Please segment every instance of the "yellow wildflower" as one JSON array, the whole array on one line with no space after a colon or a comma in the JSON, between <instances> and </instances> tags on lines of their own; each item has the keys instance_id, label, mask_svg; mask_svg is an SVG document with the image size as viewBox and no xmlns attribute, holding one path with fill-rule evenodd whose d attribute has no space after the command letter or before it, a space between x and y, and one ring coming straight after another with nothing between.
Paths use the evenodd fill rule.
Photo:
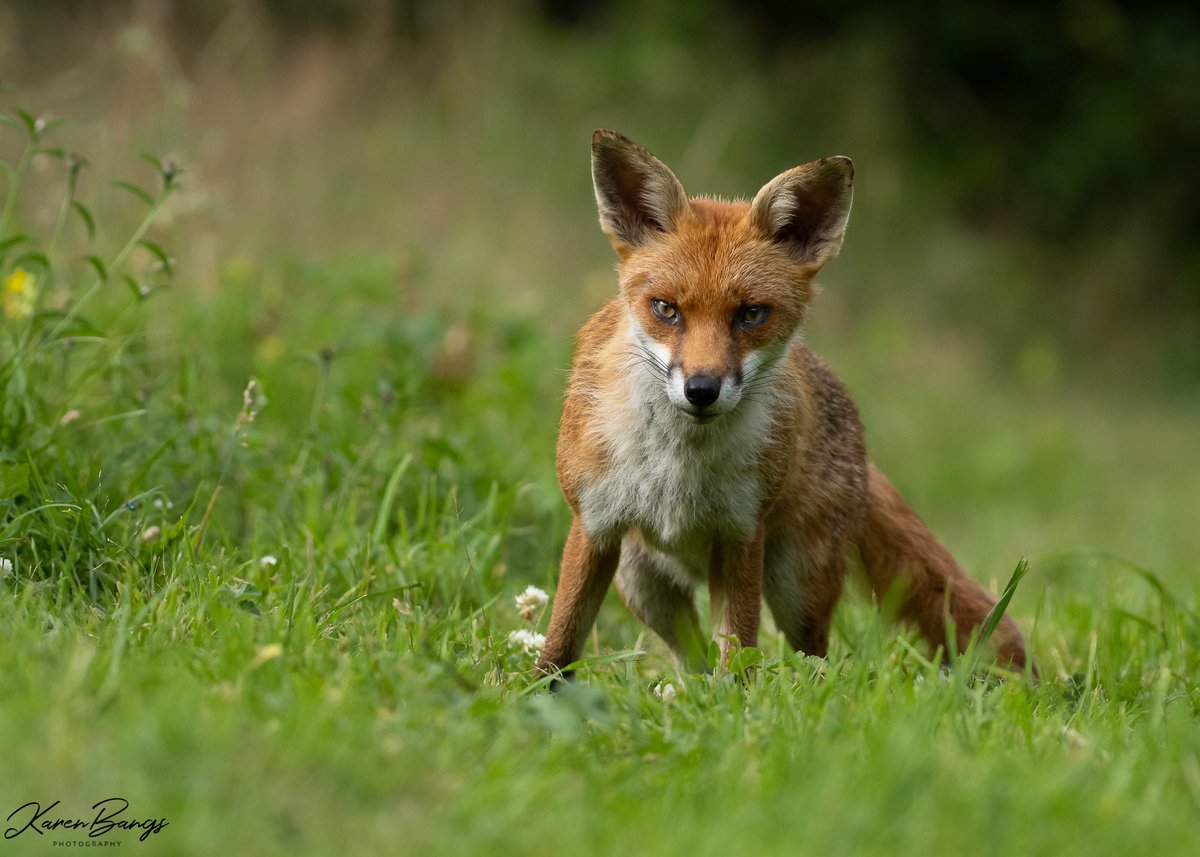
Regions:
<instances>
[{"instance_id":1,"label":"yellow wildflower","mask_svg":"<svg viewBox=\"0 0 1200 857\"><path fill-rule=\"evenodd\" d=\"M9 276L4 279L3 288L3 303L5 315L9 318L18 319L26 319L33 313L34 305L36 280L32 274L22 268L16 268Z\"/></svg>"}]
</instances>

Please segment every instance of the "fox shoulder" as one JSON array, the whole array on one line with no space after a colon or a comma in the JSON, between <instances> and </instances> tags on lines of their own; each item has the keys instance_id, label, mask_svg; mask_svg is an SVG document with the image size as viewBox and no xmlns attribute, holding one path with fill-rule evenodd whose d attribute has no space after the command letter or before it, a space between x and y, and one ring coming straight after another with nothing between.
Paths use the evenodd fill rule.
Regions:
<instances>
[{"instance_id":1,"label":"fox shoulder","mask_svg":"<svg viewBox=\"0 0 1200 857\"><path fill-rule=\"evenodd\" d=\"M858 409L849 391L820 356L802 342L797 342L788 355L788 375L797 380L799 405L792 428L795 440L789 455L794 456L785 468L787 472L785 493L820 499L826 494L859 498L852 505L861 506L865 487L867 459L863 427Z\"/></svg>"},{"instance_id":2,"label":"fox shoulder","mask_svg":"<svg viewBox=\"0 0 1200 857\"><path fill-rule=\"evenodd\" d=\"M848 389L821 357L804 343L795 344L791 354L791 371L803 379L810 406L815 412L816 421L823 426L822 431L845 440L855 446L862 447L863 428L858 409Z\"/></svg>"},{"instance_id":3,"label":"fox shoulder","mask_svg":"<svg viewBox=\"0 0 1200 857\"><path fill-rule=\"evenodd\" d=\"M579 489L586 479L601 472L607 463L606 456L595 431L598 408L603 407L605 395L621 389L613 377L619 370L619 346L625 314L619 298L614 298L588 319L576 336L576 348L559 430L556 459L558 479L569 504L575 509Z\"/></svg>"}]
</instances>

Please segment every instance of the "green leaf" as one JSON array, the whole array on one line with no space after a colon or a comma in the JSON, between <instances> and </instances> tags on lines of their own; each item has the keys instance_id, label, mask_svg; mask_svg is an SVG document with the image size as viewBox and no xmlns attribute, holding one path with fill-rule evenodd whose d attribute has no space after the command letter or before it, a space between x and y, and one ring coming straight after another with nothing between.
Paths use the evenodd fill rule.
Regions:
<instances>
[{"instance_id":1,"label":"green leaf","mask_svg":"<svg viewBox=\"0 0 1200 857\"><path fill-rule=\"evenodd\" d=\"M36 147L33 154L49 156L61 160L66 158L67 154L64 149L57 147L47 148L49 147Z\"/></svg>"},{"instance_id":2,"label":"green leaf","mask_svg":"<svg viewBox=\"0 0 1200 857\"><path fill-rule=\"evenodd\" d=\"M140 301L144 299L145 296L142 291L141 287L133 277L127 274L121 274L122 279L130 289L136 299Z\"/></svg>"},{"instance_id":3,"label":"green leaf","mask_svg":"<svg viewBox=\"0 0 1200 857\"><path fill-rule=\"evenodd\" d=\"M93 240L95 236L95 221L89 209L80 202L76 201L72 203L72 208L84 222L88 235L89 240Z\"/></svg>"},{"instance_id":4,"label":"green leaf","mask_svg":"<svg viewBox=\"0 0 1200 857\"><path fill-rule=\"evenodd\" d=\"M0 253L2 253L22 242L28 240L29 236L23 233L11 236L0 241Z\"/></svg>"},{"instance_id":5,"label":"green leaf","mask_svg":"<svg viewBox=\"0 0 1200 857\"><path fill-rule=\"evenodd\" d=\"M257 616L262 616L261 610L257 603L262 596L262 592L252 584L245 582L226 584L220 590L222 598L233 604L236 608Z\"/></svg>"},{"instance_id":6,"label":"green leaf","mask_svg":"<svg viewBox=\"0 0 1200 857\"><path fill-rule=\"evenodd\" d=\"M172 267L171 259L161 246L149 240L139 240L138 244L150 251L158 260L162 264L163 270L169 272Z\"/></svg>"},{"instance_id":7,"label":"green leaf","mask_svg":"<svg viewBox=\"0 0 1200 857\"><path fill-rule=\"evenodd\" d=\"M719 643L715 640L710 640L708 647L706 659L707 666L709 670L716 670L720 664L721 656Z\"/></svg>"},{"instance_id":8,"label":"green leaf","mask_svg":"<svg viewBox=\"0 0 1200 857\"><path fill-rule=\"evenodd\" d=\"M14 112L21 121L30 137L32 138L36 137L36 119L28 112L20 108L14 108Z\"/></svg>"},{"instance_id":9,"label":"green leaf","mask_svg":"<svg viewBox=\"0 0 1200 857\"><path fill-rule=\"evenodd\" d=\"M108 279L108 274L106 265L100 257L93 255L88 255L86 260L93 268L96 272L99 279L103 281Z\"/></svg>"},{"instance_id":10,"label":"green leaf","mask_svg":"<svg viewBox=\"0 0 1200 857\"><path fill-rule=\"evenodd\" d=\"M1176 606L1178 601L1159 577L1150 570L1131 564L1135 573L1148 583L1157 593L1161 601L1168 606Z\"/></svg>"},{"instance_id":11,"label":"green leaf","mask_svg":"<svg viewBox=\"0 0 1200 857\"><path fill-rule=\"evenodd\" d=\"M34 317L39 323L60 322L67 322L67 326L60 331L57 341L69 339L77 339L81 337L91 337L99 341L108 341L108 338L104 332L90 323L87 319L80 316L69 317L67 311L58 309L45 309L37 312Z\"/></svg>"},{"instance_id":12,"label":"green leaf","mask_svg":"<svg viewBox=\"0 0 1200 857\"><path fill-rule=\"evenodd\" d=\"M764 659L761 649L750 647L743 647L735 650L730 657L727 669L732 674L740 674L761 665Z\"/></svg>"},{"instance_id":13,"label":"green leaf","mask_svg":"<svg viewBox=\"0 0 1200 857\"><path fill-rule=\"evenodd\" d=\"M0 125L11 128L15 130L19 130L21 125L7 116L0 114Z\"/></svg>"},{"instance_id":14,"label":"green leaf","mask_svg":"<svg viewBox=\"0 0 1200 857\"><path fill-rule=\"evenodd\" d=\"M27 250L14 257L12 261L13 266L29 267L36 266L40 267L45 270L49 269L50 265L48 257L43 252L35 250Z\"/></svg>"},{"instance_id":15,"label":"green leaf","mask_svg":"<svg viewBox=\"0 0 1200 857\"><path fill-rule=\"evenodd\" d=\"M30 470L30 464L8 464L0 463L0 501L12 499L27 492L29 486Z\"/></svg>"},{"instance_id":16,"label":"green leaf","mask_svg":"<svg viewBox=\"0 0 1200 857\"><path fill-rule=\"evenodd\" d=\"M154 203L154 199L143 189L131 183L122 181L114 181L113 185L126 191L137 197L149 206L153 207Z\"/></svg>"},{"instance_id":17,"label":"green leaf","mask_svg":"<svg viewBox=\"0 0 1200 857\"><path fill-rule=\"evenodd\" d=\"M150 153L144 153L140 156L145 160L155 166L155 167L160 173L163 172L164 168L162 161L157 157Z\"/></svg>"}]
</instances>

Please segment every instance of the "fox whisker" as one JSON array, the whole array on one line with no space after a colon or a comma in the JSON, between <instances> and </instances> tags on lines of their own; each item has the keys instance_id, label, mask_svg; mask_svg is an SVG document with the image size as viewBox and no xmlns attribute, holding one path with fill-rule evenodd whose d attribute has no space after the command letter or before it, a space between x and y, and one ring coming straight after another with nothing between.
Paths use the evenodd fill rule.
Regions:
<instances>
[{"instance_id":1,"label":"fox whisker","mask_svg":"<svg viewBox=\"0 0 1200 857\"><path fill-rule=\"evenodd\" d=\"M635 361L640 362L647 366L665 379L669 374L669 368L665 363L648 349L640 345L635 345L633 350L630 354L631 362Z\"/></svg>"}]
</instances>

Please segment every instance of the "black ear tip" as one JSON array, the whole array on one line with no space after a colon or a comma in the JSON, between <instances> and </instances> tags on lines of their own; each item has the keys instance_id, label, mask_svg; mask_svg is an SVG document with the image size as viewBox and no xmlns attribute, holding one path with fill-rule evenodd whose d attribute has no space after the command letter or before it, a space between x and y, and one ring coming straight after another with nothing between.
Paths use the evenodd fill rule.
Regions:
<instances>
[{"instance_id":1,"label":"black ear tip","mask_svg":"<svg viewBox=\"0 0 1200 857\"><path fill-rule=\"evenodd\" d=\"M598 151L623 147L631 145L631 141L619 132L608 129L596 129L592 135L592 145L593 151Z\"/></svg>"},{"instance_id":2,"label":"black ear tip","mask_svg":"<svg viewBox=\"0 0 1200 857\"><path fill-rule=\"evenodd\" d=\"M833 156L823 159L823 163L834 171L842 175L848 180L853 180L855 173L855 168L852 159L846 156Z\"/></svg>"}]
</instances>

